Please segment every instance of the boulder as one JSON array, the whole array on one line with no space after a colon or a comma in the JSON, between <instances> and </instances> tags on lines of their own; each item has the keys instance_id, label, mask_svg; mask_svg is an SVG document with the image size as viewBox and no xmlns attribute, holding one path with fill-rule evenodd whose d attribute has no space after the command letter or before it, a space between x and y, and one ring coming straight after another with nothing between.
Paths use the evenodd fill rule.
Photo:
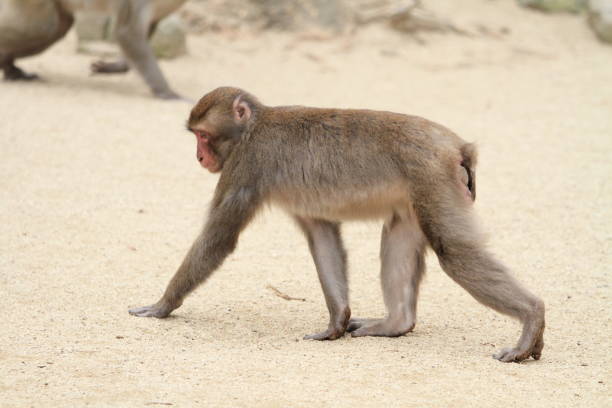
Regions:
<instances>
[{"instance_id":1,"label":"boulder","mask_svg":"<svg viewBox=\"0 0 612 408\"><path fill-rule=\"evenodd\" d=\"M519 4L528 7L536 9L547 12L568 12L577 13L585 9L587 5L588 0L518 0Z\"/></svg>"},{"instance_id":2,"label":"boulder","mask_svg":"<svg viewBox=\"0 0 612 408\"><path fill-rule=\"evenodd\" d=\"M75 18L75 28L79 42L97 41L108 40L111 36L110 32L111 26L111 18L107 15L102 13L85 11L87 12L77 12Z\"/></svg>"},{"instance_id":3,"label":"boulder","mask_svg":"<svg viewBox=\"0 0 612 408\"><path fill-rule=\"evenodd\" d=\"M250 0L251 4L256 10L258 17L262 24L263 28L272 28L282 30L323 30L340 32L344 30L352 17L345 0L307 0L297 1L275 0Z\"/></svg>"},{"instance_id":4,"label":"boulder","mask_svg":"<svg viewBox=\"0 0 612 408\"><path fill-rule=\"evenodd\" d=\"M600 40L608 43L612 43L612 0L589 0L588 19L589 24Z\"/></svg>"},{"instance_id":5,"label":"boulder","mask_svg":"<svg viewBox=\"0 0 612 408\"><path fill-rule=\"evenodd\" d=\"M114 18L104 14L93 12L83 12L76 15L75 27L78 40L77 51L81 53L102 56L109 56L117 53L117 51L113 52L114 35ZM174 58L186 54L186 31L181 19L176 15L170 15L158 23L154 34L151 39L151 44L155 53L158 58Z\"/></svg>"},{"instance_id":6,"label":"boulder","mask_svg":"<svg viewBox=\"0 0 612 408\"><path fill-rule=\"evenodd\" d=\"M160 21L157 26L156 30L151 39L151 45L157 57L170 59L187 54L186 39L186 32L182 20L176 15L170 15L170 16Z\"/></svg>"}]
</instances>

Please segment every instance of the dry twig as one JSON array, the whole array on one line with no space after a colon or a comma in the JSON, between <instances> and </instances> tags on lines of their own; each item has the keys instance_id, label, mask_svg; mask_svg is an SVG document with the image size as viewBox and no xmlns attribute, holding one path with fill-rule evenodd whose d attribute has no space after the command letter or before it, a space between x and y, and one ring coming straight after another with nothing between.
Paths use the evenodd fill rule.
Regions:
<instances>
[{"instance_id":1,"label":"dry twig","mask_svg":"<svg viewBox=\"0 0 612 408\"><path fill-rule=\"evenodd\" d=\"M271 290L275 295L285 300L289 301L294 300L303 302L307 300L304 298L300 298L292 297L282 292L273 286L271 285L267 285L266 288Z\"/></svg>"}]
</instances>

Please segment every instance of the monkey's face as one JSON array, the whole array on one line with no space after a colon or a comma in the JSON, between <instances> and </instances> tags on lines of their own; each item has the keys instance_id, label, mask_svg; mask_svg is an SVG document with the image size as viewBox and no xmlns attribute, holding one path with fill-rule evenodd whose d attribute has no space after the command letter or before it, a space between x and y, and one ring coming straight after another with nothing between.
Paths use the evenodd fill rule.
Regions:
<instances>
[{"instance_id":1,"label":"monkey's face","mask_svg":"<svg viewBox=\"0 0 612 408\"><path fill-rule=\"evenodd\" d=\"M222 168L222 164L216 151L215 150L214 145L215 141L211 134L203 130L193 130L197 140L196 158L200 163L202 167L208 170L212 173L218 173Z\"/></svg>"},{"instance_id":2,"label":"monkey's face","mask_svg":"<svg viewBox=\"0 0 612 408\"><path fill-rule=\"evenodd\" d=\"M225 161L230 155L235 146L239 143L247 127L251 114L251 105L243 99L243 91L233 88L219 88L203 97L192 110L187 125L188 130L195 134L197 142L196 158L204 168L213 173L221 172Z\"/></svg>"},{"instance_id":3,"label":"monkey's face","mask_svg":"<svg viewBox=\"0 0 612 408\"><path fill-rule=\"evenodd\" d=\"M234 123L230 115L225 112L220 112L213 108L204 118L188 125L189 130L196 136L197 142L196 157L202 167L213 173L221 172L225 161L229 156L234 147L239 140L244 129L244 127L239 124Z\"/></svg>"}]
</instances>

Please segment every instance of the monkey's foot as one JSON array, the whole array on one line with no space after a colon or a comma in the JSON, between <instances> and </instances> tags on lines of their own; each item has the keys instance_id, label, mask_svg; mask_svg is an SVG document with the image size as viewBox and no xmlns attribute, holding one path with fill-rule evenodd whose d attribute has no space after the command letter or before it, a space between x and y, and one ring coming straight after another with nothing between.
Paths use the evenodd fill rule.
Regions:
<instances>
[{"instance_id":1,"label":"monkey's foot","mask_svg":"<svg viewBox=\"0 0 612 408\"><path fill-rule=\"evenodd\" d=\"M102 60L99 60L92 63L90 67L92 73L114 74L117 73L125 73L129 71L129 65L124 61L106 62Z\"/></svg>"},{"instance_id":2,"label":"monkey's foot","mask_svg":"<svg viewBox=\"0 0 612 408\"><path fill-rule=\"evenodd\" d=\"M334 340L342 337L345 333L348 325L351 312L349 306L336 308L336 312L332 312L328 329L323 332L307 335L303 338L306 340Z\"/></svg>"},{"instance_id":3,"label":"monkey's foot","mask_svg":"<svg viewBox=\"0 0 612 408\"><path fill-rule=\"evenodd\" d=\"M356 318L350 320L346 331L351 332L352 337L372 336L393 337L397 337L406 334L414 329L415 323L408 321L400 321L388 319L362 319Z\"/></svg>"},{"instance_id":4,"label":"monkey's foot","mask_svg":"<svg viewBox=\"0 0 612 408\"><path fill-rule=\"evenodd\" d=\"M543 347L544 347L543 337L541 335L532 348L523 348L519 347L511 348L505 348L501 350L497 353L493 355L493 358L503 362L520 362L533 356L534 360L539 360L541 356Z\"/></svg>"},{"instance_id":5,"label":"monkey's foot","mask_svg":"<svg viewBox=\"0 0 612 408\"><path fill-rule=\"evenodd\" d=\"M165 318L175 309L165 303L159 302L152 305L129 309L129 314L140 317L148 317Z\"/></svg>"},{"instance_id":6,"label":"monkey's foot","mask_svg":"<svg viewBox=\"0 0 612 408\"><path fill-rule=\"evenodd\" d=\"M14 65L12 65L4 68L4 81L31 81L40 79L38 75L31 73L26 72Z\"/></svg>"},{"instance_id":7,"label":"monkey's foot","mask_svg":"<svg viewBox=\"0 0 612 408\"><path fill-rule=\"evenodd\" d=\"M343 336L345 332L345 328L340 327L336 327L332 328L331 327L326 330L322 332L308 335L304 336L304 340L334 340L339 338Z\"/></svg>"}]
</instances>

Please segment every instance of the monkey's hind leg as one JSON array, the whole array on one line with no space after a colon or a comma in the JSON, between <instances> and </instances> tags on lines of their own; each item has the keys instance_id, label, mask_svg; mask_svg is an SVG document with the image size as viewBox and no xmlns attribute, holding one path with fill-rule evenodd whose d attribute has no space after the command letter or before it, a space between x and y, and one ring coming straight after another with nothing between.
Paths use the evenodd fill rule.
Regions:
<instances>
[{"instance_id":1,"label":"monkey's hind leg","mask_svg":"<svg viewBox=\"0 0 612 408\"><path fill-rule=\"evenodd\" d=\"M350 318L350 309L348 303L348 287L346 273L346 254L342 243L338 224L316 219L307 219L296 217L296 221L307 237L310 251L313 257L330 316L330 321L327 329L322 332L305 336L304 339L323 340L333 340L343 336Z\"/></svg>"},{"instance_id":2,"label":"monkey's hind leg","mask_svg":"<svg viewBox=\"0 0 612 408\"><path fill-rule=\"evenodd\" d=\"M40 79L38 75L32 73L28 73L24 71L15 65L14 66L14 61L11 60L4 64L2 68L4 72L4 81L31 81Z\"/></svg>"},{"instance_id":3,"label":"monkey's hind leg","mask_svg":"<svg viewBox=\"0 0 612 408\"><path fill-rule=\"evenodd\" d=\"M524 288L508 273L507 269L486 250L472 219L471 209L460 205L453 207L435 208L431 201L429 206L420 208L419 215L425 234L438 257L442 269L456 282L469 292L475 299L499 312L519 319L523 324L522 334L516 346L503 349L493 357L504 362L519 362L532 356L536 360L540 358L544 344L543 335L545 324L545 311L544 302Z\"/></svg>"},{"instance_id":4,"label":"monkey's hind leg","mask_svg":"<svg viewBox=\"0 0 612 408\"><path fill-rule=\"evenodd\" d=\"M408 217L401 219L396 213L383 227L381 246L381 277L384 300L387 310L387 317L383 319L351 319L348 330L352 332L352 337L367 336L379 336L394 337L403 335L413 329L415 324L417 299L419 286L425 269L424 256L426 240L414 217Z\"/></svg>"}]
</instances>

